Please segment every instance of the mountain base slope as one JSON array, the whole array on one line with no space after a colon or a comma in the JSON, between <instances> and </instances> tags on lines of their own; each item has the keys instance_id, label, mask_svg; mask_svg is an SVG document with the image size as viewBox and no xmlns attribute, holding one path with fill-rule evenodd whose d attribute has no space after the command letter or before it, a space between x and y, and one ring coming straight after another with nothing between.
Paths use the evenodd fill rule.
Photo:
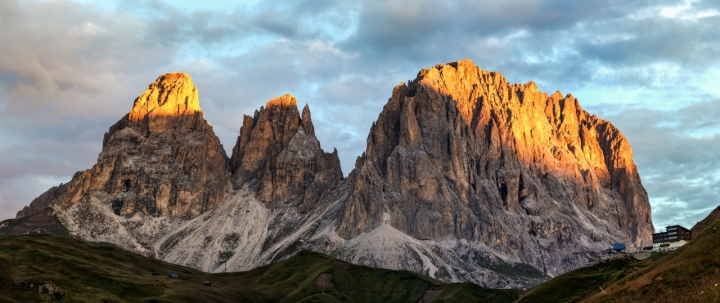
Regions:
<instances>
[{"instance_id":1,"label":"mountain base slope","mask_svg":"<svg viewBox=\"0 0 720 303\"><path fill-rule=\"evenodd\" d=\"M575 270L559 276L537 287L524 296L518 301L523 303L536 302L651 302L657 303L668 302L720 302L720 220L716 220L706 228L689 243L669 253L653 253L650 258L641 261L625 260L617 260Z\"/></svg>"},{"instance_id":2,"label":"mountain base slope","mask_svg":"<svg viewBox=\"0 0 720 303\"><path fill-rule=\"evenodd\" d=\"M211 274L158 260L129 253L111 246L93 244L70 238L51 235L20 235L0 237L0 301L9 302L61 301L83 302L310 302L418 302L423 295L438 289L443 291L423 302L514 302L518 296L515 291L490 289L467 283L459 284L446 284L425 276L411 272L380 269L351 264L322 254L307 252L301 252L286 260L244 272ZM178 274L178 279L168 278L170 273ZM321 277L325 279L323 285L317 284ZM210 281L212 286L205 286L204 281Z\"/></svg>"}]
</instances>

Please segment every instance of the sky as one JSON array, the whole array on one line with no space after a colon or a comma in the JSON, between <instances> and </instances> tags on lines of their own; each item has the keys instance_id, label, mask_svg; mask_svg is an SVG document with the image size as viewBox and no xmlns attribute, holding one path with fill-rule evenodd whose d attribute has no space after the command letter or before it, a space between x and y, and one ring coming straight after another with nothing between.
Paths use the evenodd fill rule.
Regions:
<instances>
[{"instance_id":1,"label":"sky","mask_svg":"<svg viewBox=\"0 0 720 303\"><path fill-rule=\"evenodd\" d=\"M92 168L100 151L104 132L131 109L133 101L161 74L174 71L189 72L200 92L201 108L230 155L244 115L250 115L272 97L291 92L300 104L309 103L318 137L324 150L338 149L344 174L348 174L365 147L368 131L398 83L414 79L420 69L468 58L485 70L499 71L512 83L536 82L541 91L572 93L586 110L614 123L629 140L644 187L648 191L656 230L678 223L689 228L720 204L720 1L511 0L457 1L401 0L373 1L312 0L248 1L140 1L0 0L0 173L0 220L14 217L16 212L50 187L70 180L74 172Z\"/></svg>"}]
</instances>

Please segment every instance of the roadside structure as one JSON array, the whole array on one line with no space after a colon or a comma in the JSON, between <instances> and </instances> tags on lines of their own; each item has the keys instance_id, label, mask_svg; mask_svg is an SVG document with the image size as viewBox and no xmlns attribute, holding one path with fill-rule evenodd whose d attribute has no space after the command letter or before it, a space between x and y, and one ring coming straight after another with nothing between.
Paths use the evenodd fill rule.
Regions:
<instances>
[{"instance_id":1,"label":"roadside structure","mask_svg":"<svg viewBox=\"0 0 720 303\"><path fill-rule=\"evenodd\" d=\"M675 225L666 227L666 232L656 233L653 234L653 251L662 251L673 250L685 244L692 239L692 231L685 228L679 225Z\"/></svg>"}]
</instances>

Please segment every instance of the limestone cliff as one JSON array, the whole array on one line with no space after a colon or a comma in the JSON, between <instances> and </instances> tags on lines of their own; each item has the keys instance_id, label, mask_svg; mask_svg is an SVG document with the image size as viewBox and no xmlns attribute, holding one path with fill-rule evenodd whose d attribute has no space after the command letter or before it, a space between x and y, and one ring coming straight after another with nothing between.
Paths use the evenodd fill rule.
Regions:
<instances>
[{"instance_id":1,"label":"limestone cliff","mask_svg":"<svg viewBox=\"0 0 720 303\"><path fill-rule=\"evenodd\" d=\"M640 182L629 143L612 124L587 113L573 96L556 93L549 95L538 91L534 83L510 84L499 73L483 71L468 60L422 70L412 82L395 87L392 96L371 129L365 154L358 159L348 181L350 193L337 231L343 238L352 238L386 223L415 238L442 241L461 239L485 245L492 250L518 261L531 264L550 274L558 274L586 263L588 253L600 250L611 242L627 242L632 248L650 243L653 229L647 195Z\"/></svg>"}]
</instances>

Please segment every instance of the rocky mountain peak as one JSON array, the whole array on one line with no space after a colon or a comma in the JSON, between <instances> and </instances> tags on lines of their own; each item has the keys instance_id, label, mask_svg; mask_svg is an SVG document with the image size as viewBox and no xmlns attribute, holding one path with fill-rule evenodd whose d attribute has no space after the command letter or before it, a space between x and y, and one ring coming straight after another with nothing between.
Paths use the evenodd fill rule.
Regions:
<instances>
[{"instance_id":1,"label":"rocky mountain peak","mask_svg":"<svg viewBox=\"0 0 720 303\"><path fill-rule=\"evenodd\" d=\"M305 200L306 194L318 195L328 186L342 178L337 152L325 153L321 148L314 131L309 106L305 105L301 116L297 106L296 98L288 94L269 100L253 117L245 116L231 159L234 182L237 187L246 184L257 189L257 197L262 201L269 204L293 202L300 206ZM310 190L315 182L319 186L314 190Z\"/></svg>"},{"instance_id":2,"label":"rocky mountain peak","mask_svg":"<svg viewBox=\"0 0 720 303\"><path fill-rule=\"evenodd\" d=\"M133 124L141 125L144 130L148 132L161 132L170 128L183 127L192 127L193 123L194 117L202 117L202 112L200 107L197 88L193 84L191 77L185 73L167 73L157 78L139 97L135 99L133 106L128 116L128 121Z\"/></svg>"},{"instance_id":3,"label":"rocky mountain peak","mask_svg":"<svg viewBox=\"0 0 720 303\"><path fill-rule=\"evenodd\" d=\"M289 109L293 108L297 109L297 101L295 97L290 94L284 94L286 95L279 96L272 99L266 102L265 108L269 109L274 107L281 108L285 108Z\"/></svg>"},{"instance_id":4,"label":"rocky mountain peak","mask_svg":"<svg viewBox=\"0 0 720 303\"><path fill-rule=\"evenodd\" d=\"M442 241L453 238L488 244L490 249L508 255L522 256L522 262L532 264L550 274L562 272L586 261L576 255L564 257L564 251L595 251L614 241L622 241L635 248L648 243L653 230L648 199L633 163L630 145L613 125L585 112L573 96L557 93L550 95L538 91L535 83L511 84L498 72L484 71L467 59L421 70L415 80L398 86L370 131L365 155L359 158L349 179L350 193L337 234L347 239L369 232L386 222L398 230L419 239ZM589 242L581 239L583 234L596 240Z\"/></svg>"},{"instance_id":5,"label":"rocky mountain peak","mask_svg":"<svg viewBox=\"0 0 720 303\"><path fill-rule=\"evenodd\" d=\"M309 105L307 104L306 104L303 109L301 118L303 127L306 134L311 136L315 136L314 126L313 125L311 117Z\"/></svg>"},{"instance_id":6,"label":"rocky mountain peak","mask_svg":"<svg viewBox=\"0 0 720 303\"><path fill-rule=\"evenodd\" d=\"M149 115L179 116L187 114L191 114L201 111L199 103L198 90L193 84L191 77L185 73L167 73L157 78L135 101L132 109L130 112L130 120L134 122L140 121Z\"/></svg>"}]
</instances>

